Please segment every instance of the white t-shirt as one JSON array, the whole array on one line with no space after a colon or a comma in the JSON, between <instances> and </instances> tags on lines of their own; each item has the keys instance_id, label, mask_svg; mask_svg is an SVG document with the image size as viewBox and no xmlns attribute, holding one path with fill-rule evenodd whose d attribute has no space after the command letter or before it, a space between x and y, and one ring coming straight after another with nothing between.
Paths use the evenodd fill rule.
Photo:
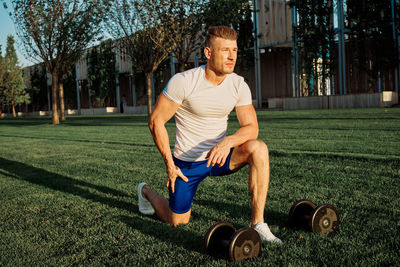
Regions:
<instances>
[{"instance_id":1,"label":"white t-shirt","mask_svg":"<svg viewBox=\"0 0 400 267\"><path fill-rule=\"evenodd\" d=\"M247 84L242 77L234 73L227 75L223 82L219 85L215 85L209 82L205 77L205 66L201 66L175 75L170 79L163 93L167 98L180 105L175 115L176 127L176 141L174 149L174 156L180 160L192 162L205 160L208 152L219 142L226 136L229 113L237 106L247 105L252 104L251 92Z\"/></svg>"}]
</instances>

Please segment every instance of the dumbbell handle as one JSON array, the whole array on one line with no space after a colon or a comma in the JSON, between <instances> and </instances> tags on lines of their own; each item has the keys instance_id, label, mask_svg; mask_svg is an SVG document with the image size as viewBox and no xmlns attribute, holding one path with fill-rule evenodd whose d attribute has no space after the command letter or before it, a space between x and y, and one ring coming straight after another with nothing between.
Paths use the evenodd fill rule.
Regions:
<instances>
[{"instance_id":1,"label":"dumbbell handle","mask_svg":"<svg viewBox=\"0 0 400 267\"><path fill-rule=\"evenodd\" d=\"M306 220L310 220L312 216L310 215L312 214L308 214L304 215L304 217Z\"/></svg>"},{"instance_id":2,"label":"dumbbell handle","mask_svg":"<svg viewBox=\"0 0 400 267\"><path fill-rule=\"evenodd\" d=\"M221 245L222 246L227 248L229 246L230 240L222 239L220 239L219 242Z\"/></svg>"}]
</instances>

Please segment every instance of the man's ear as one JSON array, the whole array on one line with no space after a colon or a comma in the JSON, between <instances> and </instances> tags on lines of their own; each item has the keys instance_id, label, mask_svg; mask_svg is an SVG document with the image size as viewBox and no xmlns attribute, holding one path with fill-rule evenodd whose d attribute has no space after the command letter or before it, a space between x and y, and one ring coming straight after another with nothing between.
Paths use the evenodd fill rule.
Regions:
<instances>
[{"instance_id":1,"label":"man's ear","mask_svg":"<svg viewBox=\"0 0 400 267\"><path fill-rule=\"evenodd\" d=\"M205 47L204 50L205 57L208 59L210 59L211 55L211 48L209 47Z\"/></svg>"}]
</instances>

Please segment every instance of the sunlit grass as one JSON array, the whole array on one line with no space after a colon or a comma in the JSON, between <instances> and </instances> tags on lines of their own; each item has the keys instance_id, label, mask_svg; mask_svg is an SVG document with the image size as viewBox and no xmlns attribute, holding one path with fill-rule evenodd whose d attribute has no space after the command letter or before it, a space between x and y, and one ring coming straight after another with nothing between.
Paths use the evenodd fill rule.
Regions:
<instances>
[{"instance_id":1,"label":"sunlit grass","mask_svg":"<svg viewBox=\"0 0 400 267\"><path fill-rule=\"evenodd\" d=\"M238 228L249 225L251 213L247 184L247 167L230 176L207 179L200 185L194 201L191 224L174 228L164 224L155 217L142 216L138 211L136 185L145 180L164 196L168 195L165 186L165 166L147 128L147 115L126 116L70 117L62 125L52 126L49 118L0 119L0 265L19 266L48 265L168 265L183 266L206 265L226 265L227 261L206 256L202 250L204 233L213 223L220 220L227 220ZM264 244L261 257L241 264L258 266L379 265L400 265L400 109L364 109L356 110L272 111L258 111L261 138L269 145L271 164L271 182L265 214L266 219L274 233L285 242L282 246ZM337 232L329 235L320 235L285 227L287 216L293 202L304 197L318 204L331 203L338 209L341 223ZM174 143L174 124L171 120L167 126L171 139L171 147ZM236 130L238 125L232 113L229 132Z\"/></svg>"}]
</instances>

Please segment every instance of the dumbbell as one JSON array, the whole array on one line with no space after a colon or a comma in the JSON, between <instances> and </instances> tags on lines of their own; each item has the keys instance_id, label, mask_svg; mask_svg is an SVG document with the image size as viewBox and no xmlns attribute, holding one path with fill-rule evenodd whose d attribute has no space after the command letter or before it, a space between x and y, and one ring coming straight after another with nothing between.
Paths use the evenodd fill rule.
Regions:
<instances>
[{"instance_id":1,"label":"dumbbell","mask_svg":"<svg viewBox=\"0 0 400 267\"><path fill-rule=\"evenodd\" d=\"M261 239L257 231L250 227L244 227L236 231L236 229L228 222L221 221L216 223L210 227L205 235L204 242L205 253L215 256L227 258L231 261L241 261L250 258L258 257L261 253Z\"/></svg>"},{"instance_id":2,"label":"dumbbell","mask_svg":"<svg viewBox=\"0 0 400 267\"><path fill-rule=\"evenodd\" d=\"M338 228L339 224L339 216L337 210L332 205L328 204L322 204L317 206L310 200L303 199L295 202L292 206L289 213L288 223L291 227L307 229L315 233L328 233L332 232Z\"/></svg>"}]
</instances>

